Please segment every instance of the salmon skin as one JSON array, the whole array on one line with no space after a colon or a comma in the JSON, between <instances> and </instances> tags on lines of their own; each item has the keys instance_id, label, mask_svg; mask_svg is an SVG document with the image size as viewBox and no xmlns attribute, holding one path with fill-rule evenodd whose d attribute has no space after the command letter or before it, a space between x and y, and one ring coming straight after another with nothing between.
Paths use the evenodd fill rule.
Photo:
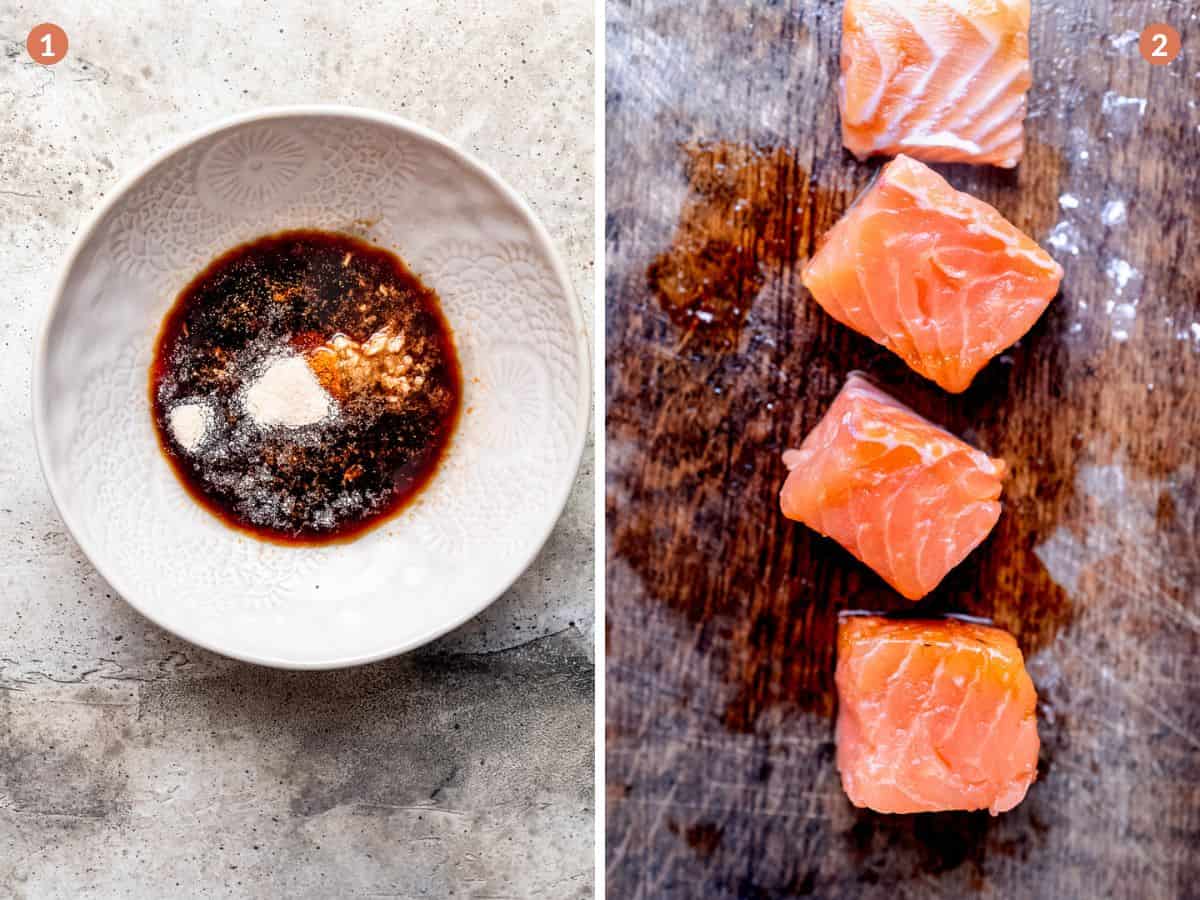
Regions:
<instances>
[{"instance_id":1,"label":"salmon skin","mask_svg":"<svg viewBox=\"0 0 1200 900\"><path fill-rule=\"evenodd\" d=\"M953 619L904 621L872 616L852 616L839 621L836 677L839 708L836 729L837 764L846 794L854 805L885 813L904 813L988 809L994 816L1020 804L1036 775L1039 741L1036 718L1036 692L1014 638L1002 629Z\"/></svg>"},{"instance_id":2,"label":"salmon skin","mask_svg":"<svg viewBox=\"0 0 1200 900\"><path fill-rule=\"evenodd\" d=\"M1027 93L1032 84L1028 36L1031 12L1029 0L846 0L844 7L839 92L843 145L861 160L874 155L906 154L932 162L960 162L1015 167L1023 153Z\"/></svg>"},{"instance_id":3,"label":"salmon skin","mask_svg":"<svg viewBox=\"0 0 1200 900\"><path fill-rule=\"evenodd\" d=\"M824 416L798 449L784 452L783 460L789 471L781 492L782 513L835 540L907 598L916 601L929 592L987 536L999 518L1001 486L1008 469L1004 461L992 458L918 415L857 373L852 373Z\"/></svg>"},{"instance_id":4,"label":"salmon skin","mask_svg":"<svg viewBox=\"0 0 1200 900\"><path fill-rule=\"evenodd\" d=\"M893 351L917 372L953 394L965 390L978 372L994 357L1023 336L1031 328L1057 293L1064 271L1042 248L1002 217L994 208L950 186L940 175L914 159L902 155L883 168L874 182L822 239L815 254L802 269L802 281L820 305L835 319Z\"/></svg>"}]
</instances>

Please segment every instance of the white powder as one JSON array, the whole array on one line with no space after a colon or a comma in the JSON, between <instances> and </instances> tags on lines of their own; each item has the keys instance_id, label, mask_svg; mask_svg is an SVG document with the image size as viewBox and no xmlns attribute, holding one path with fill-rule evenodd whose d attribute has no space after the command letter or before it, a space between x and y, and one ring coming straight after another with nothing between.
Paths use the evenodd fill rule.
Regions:
<instances>
[{"instance_id":1,"label":"white powder","mask_svg":"<svg viewBox=\"0 0 1200 900\"><path fill-rule=\"evenodd\" d=\"M305 360L298 356L275 359L246 389L243 398L245 409L257 426L264 428L279 426L297 428L316 423L333 414L335 407L334 401L326 392Z\"/></svg>"},{"instance_id":2,"label":"white powder","mask_svg":"<svg viewBox=\"0 0 1200 900\"><path fill-rule=\"evenodd\" d=\"M199 448L206 440L212 423L213 415L211 410L206 404L199 402L185 402L175 406L168 412L168 421L173 436L178 444L186 451L192 452Z\"/></svg>"}]
</instances>

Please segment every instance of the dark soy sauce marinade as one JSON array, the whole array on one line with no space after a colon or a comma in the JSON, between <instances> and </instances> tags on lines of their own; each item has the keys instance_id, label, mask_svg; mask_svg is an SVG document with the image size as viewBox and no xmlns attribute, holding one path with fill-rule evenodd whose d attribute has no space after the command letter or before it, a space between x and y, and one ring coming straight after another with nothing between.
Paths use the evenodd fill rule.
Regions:
<instances>
[{"instance_id":1,"label":"dark soy sauce marinade","mask_svg":"<svg viewBox=\"0 0 1200 900\"><path fill-rule=\"evenodd\" d=\"M451 335L435 296L396 256L351 236L309 230L284 232L241 245L218 257L182 291L161 327L151 374L152 411L164 453L193 498L228 524L273 541L312 544L352 538L400 510L429 481L447 445L459 411L462 384ZM271 363L289 355L301 356L334 403L324 420L296 427L257 422L246 407L247 389ZM202 443L189 449L179 443L171 427L171 410L182 404L201 404L208 425Z\"/></svg>"}]
</instances>

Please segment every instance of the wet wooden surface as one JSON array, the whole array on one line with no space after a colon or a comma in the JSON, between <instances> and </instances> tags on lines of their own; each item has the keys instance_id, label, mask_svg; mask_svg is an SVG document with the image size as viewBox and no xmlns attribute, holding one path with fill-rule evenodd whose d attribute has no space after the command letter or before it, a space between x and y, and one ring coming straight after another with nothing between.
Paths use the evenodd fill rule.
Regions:
<instances>
[{"instance_id":1,"label":"wet wooden surface","mask_svg":"<svg viewBox=\"0 0 1200 900\"><path fill-rule=\"evenodd\" d=\"M1200 23L1185 3L1151 2L1034 4L1034 81L1025 160L1016 171L940 165L953 184L990 202L1050 250L1066 268L1063 291L1028 336L985 370L967 393L952 397L909 371L897 358L828 318L798 283L802 262L880 165L858 163L840 147L835 91L840 20L838 2L613 2L607 24L607 880L609 897L1167 897L1200 896L1200 494L1195 483L1200 460L1200 179ZM850 370L865 369L906 403L1013 466L999 527L923 606L990 616L1017 635L1040 693L1041 777L1015 812L886 817L855 809L844 799L833 762L833 637L838 609L902 609L908 604L839 547L779 515L780 455L815 424ZM1136 32L1153 21L1170 21L1183 35L1184 54L1168 67L1152 68L1137 54Z\"/></svg>"}]
</instances>

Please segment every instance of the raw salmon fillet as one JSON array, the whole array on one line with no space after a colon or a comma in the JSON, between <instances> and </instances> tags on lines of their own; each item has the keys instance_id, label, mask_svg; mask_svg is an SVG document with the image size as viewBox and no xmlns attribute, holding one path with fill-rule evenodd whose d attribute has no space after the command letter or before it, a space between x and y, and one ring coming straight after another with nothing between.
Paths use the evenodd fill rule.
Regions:
<instances>
[{"instance_id":1,"label":"raw salmon fillet","mask_svg":"<svg viewBox=\"0 0 1200 900\"><path fill-rule=\"evenodd\" d=\"M951 187L943 178L918 161L901 155L882 169L878 177L826 235L802 271L802 281L822 307L836 319L896 353L913 369L954 394L967 389L975 375L995 356L1028 332L1055 295L1064 271L1043 249L1004 219L994 208Z\"/></svg>"},{"instance_id":2,"label":"raw salmon fillet","mask_svg":"<svg viewBox=\"0 0 1200 900\"><path fill-rule=\"evenodd\" d=\"M923 418L856 373L850 376L827 412L798 449L785 452L782 459L790 471L781 492L782 513L837 541L907 598L917 600L929 592L986 537L999 518L1001 485L1008 468L1003 460L991 458Z\"/></svg>"},{"instance_id":3,"label":"raw salmon fillet","mask_svg":"<svg viewBox=\"0 0 1200 900\"><path fill-rule=\"evenodd\" d=\"M1023 798L1036 776L1039 742L1036 719L1036 692L1014 638L999 628L955 620L898 621L872 616L844 616L839 624L836 681L839 703L836 731L837 763L845 792L854 805L885 813L903 813L987 809L994 815L1014 808Z\"/></svg>"},{"instance_id":4,"label":"raw salmon fillet","mask_svg":"<svg viewBox=\"0 0 1200 900\"><path fill-rule=\"evenodd\" d=\"M1032 83L1028 43L1030 0L845 0L841 52L840 105L844 145L861 160L873 155L909 154L928 161L979 163L1013 168L1023 154L1026 95Z\"/></svg>"}]
</instances>

